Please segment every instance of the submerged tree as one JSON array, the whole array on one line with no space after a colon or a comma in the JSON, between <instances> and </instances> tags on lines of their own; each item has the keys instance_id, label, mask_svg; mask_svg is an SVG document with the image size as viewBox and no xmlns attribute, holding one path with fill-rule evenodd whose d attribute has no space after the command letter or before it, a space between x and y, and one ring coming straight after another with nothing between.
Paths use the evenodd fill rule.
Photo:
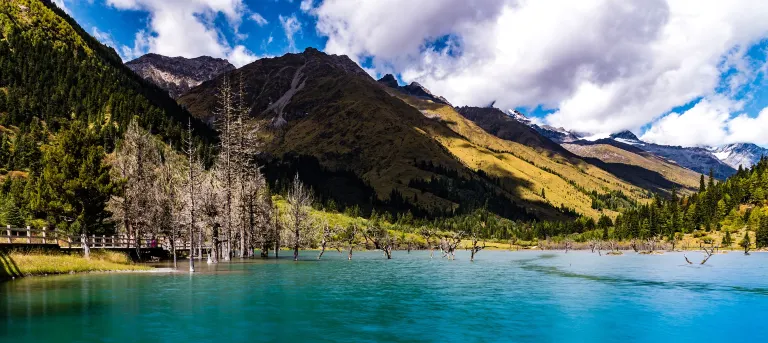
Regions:
<instances>
[{"instance_id":1,"label":"submerged tree","mask_svg":"<svg viewBox=\"0 0 768 343\"><path fill-rule=\"evenodd\" d=\"M294 261L298 260L300 246L305 233L310 229L309 220L310 207L313 199L311 192L300 180L297 173L287 197L288 205L288 226L293 236Z\"/></svg>"}]
</instances>

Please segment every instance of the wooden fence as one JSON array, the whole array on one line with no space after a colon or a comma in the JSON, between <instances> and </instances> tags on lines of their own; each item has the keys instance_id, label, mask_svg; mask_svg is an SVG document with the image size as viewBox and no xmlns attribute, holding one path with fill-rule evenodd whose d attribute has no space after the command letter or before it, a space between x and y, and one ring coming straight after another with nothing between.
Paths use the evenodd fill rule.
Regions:
<instances>
[{"instance_id":1,"label":"wooden fence","mask_svg":"<svg viewBox=\"0 0 768 343\"><path fill-rule=\"evenodd\" d=\"M13 228L9 225L4 229L0 229L0 245L7 244L45 244L57 245L62 248L71 249L82 248L84 242L87 242L90 248L119 249L139 248L161 248L165 250L171 250L170 240L165 237L151 237L137 238L124 235L114 235L110 236L102 235L80 236L67 234L59 231L49 230L45 227L38 229L32 228L28 226L25 228ZM187 250L191 247L189 243L177 238L174 245L176 250Z\"/></svg>"}]
</instances>

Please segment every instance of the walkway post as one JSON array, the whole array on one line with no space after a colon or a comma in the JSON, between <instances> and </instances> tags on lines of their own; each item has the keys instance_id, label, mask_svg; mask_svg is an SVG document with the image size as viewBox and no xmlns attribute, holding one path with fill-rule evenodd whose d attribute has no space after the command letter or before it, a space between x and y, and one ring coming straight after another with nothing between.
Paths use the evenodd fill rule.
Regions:
<instances>
[{"instance_id":1,"label":"walkway post","mask_svg":"<svg viewBox=\"0 0 768 343\"><path fill-rule=\"evenodd\" d=\"M11 226L9 225L7 225L7 230L8 242L9 244L12 243L11 232Z\"/></svg>"},{"instance_id":2,"label":"walkway post","mask_svg":"<svg viewBox=\"0 0 768 343\"><path fill-rule=\"evenodd\" d=\"M47 243L46 238L46 227L43 227L42 230L42 234L43 238L42 240L43 244L46 244Z\"/></svg>"},{"instance_id":3,"label":"walkway post","mask_svg":"<svg viewBox=\"0 0 768 343\"><path fill-rule=\"evenodd\" d=\"M31 244L31 235L30 226L27 226L26 229L27 239L27 243L30 244Z\"/></svg>"}]
</instances>

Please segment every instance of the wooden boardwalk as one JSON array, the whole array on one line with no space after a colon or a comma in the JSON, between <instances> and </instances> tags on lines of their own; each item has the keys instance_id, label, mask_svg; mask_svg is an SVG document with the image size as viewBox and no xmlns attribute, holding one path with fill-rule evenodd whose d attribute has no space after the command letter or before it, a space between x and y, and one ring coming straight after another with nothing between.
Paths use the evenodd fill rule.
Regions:
<instances>
[{"instance_id":1,"label":"wooden boardwalk","mask_svg":"<svg viewBox=\"0 0 768 343\"><path fill-rule=\"evenodd\" d=\"M28 226L25 228L14 228L8 226L4 229L0 229L0 248L4 246L42 245L45 246L57 246L62 249L82 249L85 241L91 249L137 249L161 249L169 251L172 249L170 240L165 237L147 237L141 238L129 237L125 235L114 235L110 236L102 235L81 236L73 235L68 235L62 232L48 229L44 227L41 229L35 229ZM190 244L178 238L173 246L177 251L190 249ZM210 247L204 245L202 249L206 249ZM193 248L197 249L197 245Z\"/></svg>"}]
</instances>

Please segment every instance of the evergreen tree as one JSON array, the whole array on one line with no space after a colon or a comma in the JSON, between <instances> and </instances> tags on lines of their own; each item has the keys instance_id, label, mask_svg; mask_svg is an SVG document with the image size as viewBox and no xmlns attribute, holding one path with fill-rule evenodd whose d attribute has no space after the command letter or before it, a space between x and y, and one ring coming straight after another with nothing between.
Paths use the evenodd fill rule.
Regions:
<instances>
[{"instance_id":1,"label":"evergreen tree","mask_svg":"<svg viewBox=\"0 0 768 343\"><path fill-rule=\"evenodd\" d=\"M105 209L107 201L116 192L117 188L110 178L110 166L103 161L104 152L95 133L79 121L73 121L69 128L59 133L52 145L46 148L43 158L44 168L38 181L40 185L43 211L48 214L49 221L58 229L73 234L78 234L85 237L95 233L104 233L109 226L105 221L110 215ZM83 246L86 257L90 257L87 239Z\"/></svg>"},{"instance_id":2,"label":"evergreen tree","mask_svg":"<svg viewBox=\"0 0 768 343\"><path fill-rule=\"evenodd\" d=\"M756 236L755 241L757 249L758 248L768 247L768 216L764 215L760 218L760 223L758 228L756 231Z\"/></svg>"},{"instance_id":3,"label":"evergreen tree","mask_svg":"<svg viewBox=\"0 0 768 343\"><path fill-rule=\"evenodd\" d=\"M729 230L726 230L724 236L722 240L722 245L726 247L729 247L732 243L732 239L731 234Z\"/></svg>"}]
</instances>

